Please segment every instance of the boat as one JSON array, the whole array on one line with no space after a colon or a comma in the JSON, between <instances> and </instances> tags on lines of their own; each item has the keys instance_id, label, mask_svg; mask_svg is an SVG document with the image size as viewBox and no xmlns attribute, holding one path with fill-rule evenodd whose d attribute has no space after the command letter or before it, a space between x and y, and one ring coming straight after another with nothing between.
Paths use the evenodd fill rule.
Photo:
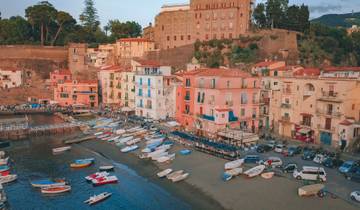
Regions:
<instances>
[{"instance_id":1,"label":"boat","mask_svg":"<svg viewBox=\"0 0 360 210\"><path fill-rule=\"evenodd\" d=\"M111 142L115 141L121 137L122 136L115 136L111 138L106 141Z\"/></svg>"},{"instance_id":2,"label":"boat","mask_svg":"<svg viewBox=\"0 0 360 210\"><path fill-rule=\"evenodd\" d=\"M0 159L0 165L7 165L8 163L9 157L2 159Z\"/></svg>"},{"instance_id":3,"label":"boat","mask_svg":"<svg viewBox=\"0 0 360 210\"><path fill-rule=\"evenodd\" d=\"M262 178L267 179L271 179L274 175L276 173L272 172L264 172L266 173L262 173L261 176Z\"/></svg>"},{"instance_id":4,"label":"boat","mask_svg":"<svg viewBox=\"0 0 360 210\"><path fill-rule=\"evenodd\" d=\"M116 144L118 145L122 145L131 140L135 137L132 136L126 136L128 137L123 137L119 139L116 140Z\"/></svg>"},{"instance_id":5,"label":"boat","mask_svg":"<svg viewBox=\"0 0 360 210\"><path fill-rule=\"evenodd\" d=\"M126 145L128 145L128 146L136 144L140 142L142 140L140 138L136 138L131 140L127 142L126 141Z\"/></svg>"},{"instance_id":6,"label":"boat","mask_svg":"<svg viewBox=\"0 0 360 210\"><path fill-rule=\"evenodd\" d=\"M0 176L6 176L10 174L10 171L8 170L6 171L0 172Z\"/></svg>"},{"instance_id":7,"label":"boat","mask_svg":"<svg viewBox=\"0 0 360 210\"><path fill-rule=\"evenodd\" d=\"M167 169L166 169L162 171L157 173L157 176L160 178L162 178L166 176L172 172L174 171L170 168L169 168Z\"/></svg>"},{"instance_id":8,"label":"boat","mask_svg":"<svg viewBox=\"0 0 360 210\"><path fill-rule=\"evenodd\" d=\"M63 146L65 147L61 147L52 149L52 152L55 153L59 153L64 152L71 149L71 146Z\"/></svg>"},{"instance_id":9,"label":"boat","mask_svg":"<svg viewBox=\"0 0 360 210\"><path fill-rule=\"evenodd\" d=\"M223 179L226 181L227 181L236 176L237 176L243 172L243 168L234 168L230 170L226 170L223 175Z\"/></svg>"},{"instance_id":10,"label":"boat","mask_svg":"<svg viewBox=\"0 0 360 210\"><path fill-rule=\"evenodd\" d=\"M119 129L115 131L115 134L121 135L125 133L127 131L123 129Z\"/></svg>"},{"instance_id":11,"label":"boat","mask_svg":"<svg viewBox=\"0 0 360 210\"><path fill-rule=\"evenodd\" d=\"M110 134L104 134L97 136L98 139L102 139L110 136Z\"/></svg>"},{"instance_id":12,"label":"boat","mask_svg":"<svg viewBox=\"0 0 360 210\"><path fill-rule=\"evenodd\" d=\"M0 140L0 148L10 147L8 146L10 146L10 142L8 141Z\"/></svg>"},{"instance_id":13,"label":"boat","mask_svg":"<svg viewBox=\"0 0 360 210\"><path fill-rule=\"evenodd\" d=\"M180 151L180 154L183 155L187 155L191 154L191 150L185 149L184 149Z\"/></svg>"},{"instance_id":14,"label":"boat","mask_svg":"<svg viewBox=\"0 0 360 210\"><path fill-rule=\"evenodd\" d=\"M10 170L10 167L7 165L0 165L0 172L2 172Z\"/></svg>"},{"instance_id":15,"label":"boat","mask_svg":"<svg viewBox=\"0 0 360 210\"><path fill-rule=\"evenodd\" d=\"M244 161L244 159L239 159L229 162L225 163L224 168L226 169L224 170L228 170L232 169L237 168L243 165Z\"/></svg>"},{"instance_id":16,"label":"boat","mask_svg":"<svg viewBox=\"0 0 360 210\"><path fill-rule=\"evenodd\" d=\"M94 173L90 175L85 177L86 180L89 181L93 181L91 180L96 179L102 177L107 176L110 174L107 172L97 172L95 173Z\"/></svg>"},{"instance_id":17,"label":"boat","mask_svg":"<svg viewBox=\"0 0 360 210\"><path fill-rule=\"evenodd\" d=\"M90 158L86 159L83 159L75 160L75 162L70 164L70 167L73 168L82 168L87 167L93 164L94 160L94 158Z\"/></svg>"},{"instance_id":18,"label":"boat","mask_svg":"<svg viewBox=\"0 0 360 210\"><path fill-rule=\"evenodd\" d=\"M169 179L171 179L183 173L185 171L181 170L179 170L174 172L173 172L165 176Z\"/></svg>"},{"instance_id":19,"label":"boat","mask_svg":"<svg viewBox=\"0 0 360 210\"><path fill-rule=\"evenodd\" d=\"M151 156L151 160L157 161L159 158L163 157L168 155L168 152L162 152L164 153L159 153L155 155Z\"/></svg>"},{"instance_id":20,"label":"boat","mask_svg":"<svg viewBox=\"0 0 360 210\"><path fill-rule=\"evenodd\" d=\"M175 159L175 154L168 154L170 155L163 156L157 159L156 161L160 163L165 163L163 162L171 161Z\"/></svg>"},{"instance_id":21,"label":"boat","mask_svg":"<svg viewBox=\"0 0 360 210\"><path fill-rule=\"evenodd\" d=\"M163 142L165 138L164 137L160 137L162 138L153 139L146 141L146 144L149 145L156 143L162 143Z\"/></svg>"},{"instance_id":22,"label":"boat","mask_svg":"<svg viewBox=\"0 0 360 210\"><path fill-rule=\"evenodd\" d=\"M5 156L5 152L4 151L0 151L0 158L4 158Z\"/></svg>"},{"instance_id":23,"label":"boat","mask_svg":"<svg viewBox=\"0 0 360 210\"><path fill-rule=\"evenodd\" d=\"M102 135L104 132L98 132L93 135L97 136Z\"/></svg>"},{"instance_id":24,"label":"boat","mask_svg":"<svg viewBox=\"0 0 360 210\"><path fill-rule=\"evenodd\" d=\"M121 152L125 153L133 151L139 148L139 146L137 145L131 145L133 146L128 146L123 148L122 150L121 148Z\"/></svg>"},{"instance_id":25,"label":"boat","mask_svg":"<svg viewBox=\"0 0 360 210\"><path fill-rule=\"evenodd\" d=\"M158 147L163 143L161 142L157 142L146 146L142 151L142 152L149 153L154 151L158 149Z\"/></svg>"},{"instance_id":26,"label":"boat","mask_svg":"<svg viewBox=\"0 0 360 210\"><path fill-rule=\"evenodd\" d=\"M103 201L111 196L113 194L106 192L104 192L98 195L91 196L88 200L84 201L84 203L91 205L93 205L102 201Z\"/></svg>"},{"instance_id":27,"label":"boat","mask_svg":"<svg viewBox=\"0 0 360 210\"><path fill-rule=\"evenodd\" d=\"M3 184L15 181L17 179L17 175L12 175L8 174L10 175L2 176L0 178L0 184Z\"/></svg>"},{"instance_id":28,"label":"boat","mask_svg":"<svg viewBox=\"0 0 360 210\"><path fill-rule=\"evenodd\" d=\"M298 195L301 196L310 196L319 194L324 188L326 186L323 184L314 184L312 185L308 185L298 188Z\"/></svg>"},{"instance_id":29,"label":"boat","mask_svg":"<svg viewBox=\"0 0 360 210\"><path fill-rule=\"evenodd\" d=\"M75 160L75 163L92 162L92 164L95 160L95 158L88 158L84 159L79 159Z\"/></svg>"},{"instance_id":30,"label":"boat","mask_svg":"<svg viewBox=\"0 0 360 210\"><path fill-rule=\"evenodd\" d=\"M189 176L189 173L183 173L185 174L180 174L176 176L171 179L173 183L174 182L178 182L181 181L185 179Z\"/></svg>"},{"instance_id":31,"label":"boat","mask_svg":"<svg viewBox=\"0 0 360 210\"><path fill-rule=\"evenodd\" d=\"M67 185L62 185L64 186L57 186L49 187L41 188L41 193L46 194L57 194L61 193L68 192L71 190L71 186Z\"/></svg>"},{"instance_id":32,"label":"boat","mask_svg":"<svg viewBox=\"0 0 360 210\"><path fill-rule=\"evenodd\" d=\"M110 165L106 166L101 166L99 167L99 171L114 171L114 166Z\"/></svg>"},{"instance_id":33,"label":"boat","mask_svg":"<svg viewBox=\"0 0 360 210\"><path fill-rule=\"evenodd\" d=\"M150 158L154 156L158 156L156 155L161 154L167 151L165 150L167 149L162 149L158 150L153 151L155 152L147 153L147 157Z\"/></svg>"},{"instance_id":34,"label":"boat","mask_svg":"<svg viewBox=\"0 0 360 210\"><path fill-rule=\"evenodd\" d=\"M116 183L118 182L118 180L116 176L104 176L106 177L102 177L95 179L93 179L92 182L94 186L98 186L107 184Z\"/></svg>"},{"instance_id":35,"label":"boat","mask_svg":"<svg viewBox=\"0 0 360 210\"><path fill-rule=\"evenodd\" d=\"M63 186L66 185L66 181L63 179L53 179L55 180L47 179L44 179L40 180L32 181L31 184L34 188L35 187L41 188L48 187Z\"/></svg>"},{"instance_id":36,"label":"boat","mask_svg":"<svg viewBox=\"0 0 360 210\"><path fill-rule=\"evenodd\" d=\"M244 172L244 174L250 178L257 176L261 174L265 168L265 166L263 165L259 165L257 166L252 168Z\"/></svg>"}]
</instances>

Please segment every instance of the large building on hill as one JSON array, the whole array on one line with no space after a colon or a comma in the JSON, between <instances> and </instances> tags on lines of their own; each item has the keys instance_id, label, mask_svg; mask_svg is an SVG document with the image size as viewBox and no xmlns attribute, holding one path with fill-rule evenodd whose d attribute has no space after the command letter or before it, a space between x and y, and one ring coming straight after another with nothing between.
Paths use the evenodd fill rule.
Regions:
<instances>
[{"instance_id":1,"label":"large building on hill","mask_svg":"<svg viewBox=\"0 0 360 210\"><path fill-rule=\"evenodd\" d=\"M190 0L190 4L182 4L164 5L161 9L160 13L155 17L155 25L144 28L144 34L145 38L155 41L156 48L163 49L174 48L185 45L194 43L197 40L206 40L230 38L228 39L236 38L248 31L250 23L252 9L254 2L253 0Z\"/></svg>"}]
</instances>

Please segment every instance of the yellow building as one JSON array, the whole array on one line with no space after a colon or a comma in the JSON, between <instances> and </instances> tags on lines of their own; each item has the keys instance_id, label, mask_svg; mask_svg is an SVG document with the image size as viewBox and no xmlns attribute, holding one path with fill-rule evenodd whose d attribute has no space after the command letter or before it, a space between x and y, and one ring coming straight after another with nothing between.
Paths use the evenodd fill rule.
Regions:
<instances>
[{"instance_id":1,"label":"yellow building","mask_svg":"<svg viewBox=\"0 0 360 210\"><path fill-rule=\"evenodd\" d=\"M143 57L147 52L152 51L154 50L155 46L154 42L144 38L125 38L117 40L116 45L116 53L115 53L117 61L120 63L124 63L129 64L131 59Z\"/></svg>"},{"instance_id":2,"label":"yellow building","mask_svg":"<svg viewBox=\"0 0 360 210\"><path fill-rule=\"evenodd\" d=\"M121 103L122 94L121 89L121 78L123 69L119 66L107 66L102 68L101 68L98 73L99 85L99 91L101 94L101 103L104 105L108 105L119 106L123 105Z\"/></svg>"}]
</instances>

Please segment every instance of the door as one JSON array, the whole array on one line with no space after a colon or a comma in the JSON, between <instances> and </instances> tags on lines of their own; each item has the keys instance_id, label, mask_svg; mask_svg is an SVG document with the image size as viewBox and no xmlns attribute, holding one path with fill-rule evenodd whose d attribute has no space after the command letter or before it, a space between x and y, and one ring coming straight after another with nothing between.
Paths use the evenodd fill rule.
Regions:
<instances>
[{"instance_id":1,"label":"door","mask_svg":"<svg viewBox=\"0 0 360 210\"><path fill-rule=\"evenodd\" d=\"M321 143L327 145L331 145L332 138L331 133L325 132L321 132L320 135L320 139Z\"/></svg>"}]
</instances>

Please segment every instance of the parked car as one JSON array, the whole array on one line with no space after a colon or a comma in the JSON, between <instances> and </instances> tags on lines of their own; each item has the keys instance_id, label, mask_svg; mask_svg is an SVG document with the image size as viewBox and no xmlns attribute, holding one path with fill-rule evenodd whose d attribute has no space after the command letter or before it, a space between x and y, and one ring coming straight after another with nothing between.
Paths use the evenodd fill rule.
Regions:
<instances>
[{"instance_id":1,"label":"parked car","mask_svg":"<svg viewBox=\"0 0 360 210\"><path fill-rule=\"evenodd\" d=\"M297 164L293 163L289 163L287 164L280 169L285 173L293 173L297 168Z\"/></svg>"},{"instance_id":2,"label":"parked car","mask_svg":"<svg viewBox=\"0 0 360 210\"><path fill-rule=\"evenodd\" d=\"M302 149L300 146L289 146L288 149L283 152L284 156L293 156L301 153Z\"/></svg>"},{"instance_id":3,"label":"parked car","mask_svg":"<svg viewBox=\"0 0 360 210\"><path fill-rule=\"evenodd\" d=\"M278 153L282 153L284 151L285 147L285 145L281 144L277 144L275 147L274 151Z\"/></svg>"},{"instance_id":4,"label":"parked car","mask_svg":"<svg viewBox=\"0 0 360 210\"><path fill-rule=\"evenodd\" d=\"M270 141L269 140L267 144L271 149L271 150L275 148L276 142L277 141L271 140Z\"/></svg>"},{"instance_id":5,"label":"parked car","mask_svg":"<svg viewBox=\"0 0 360 210\"><path fill-rule=\"evenodd\" d=\"M310 180L324 182L326 181L326 173L324 169L325 168L320 167L304 166L301 171L295 170L294 169L293 176L293 177L299 180Z\"/></svg>"},{"instance_id":6,"label":"parked car","mask_svg":"<svg viewBox=\"0 0 360 210\"><path fill-rule=\"evenodd\" d=\"M246 155L244 158L244 163L259 163L260 159L261 158L257 155Z\"/></svg>"},{"instance_id":7,"label":"parked car","mask_svg":"<svg viewBox=\"0 0 360 210\"><path fill-rule=\"evenodd\" d=\"M283 163L281 159L282 158L276 157L270 157L266 159L263 164L267 166L278 167L280 167Z\"/></svg>"},{"instance_id":8,"label":"parked car","mask_svg":"<svg viewBox=\"0 0 360 210\"><path fill-rule=\"evenodd\" d=\"M336 168L342 165L344 161L340 159L336 158L329 157L325 158L325 159L322 164L326 167L331 168Z\"/></svg>"},{"instance_id":9,"label":"parked car","mask_svg":"<svg viewBox=\"0 0 360 210\"><path fill-rule=\"evenodd\" d=\"M307 150L303 152L302 159L305 160L313 160L316 154L315 151L311 150Z\"/></svg>"},{"instance_id":10,"label":"parked car","mask_svg":"<svg viewBox=\"0 0 360 210\"><path fill-rule=\"evenodd\" d=\"M348 172L345 173L345 178L349 180L354 180L352 181L360 182L360 167L355 167L353 168Z\"/></svg>"},{"instance_id":11,"label":"parked car","mask_svg":"<svg viewBox=\"0 0 360 210\"><path fill-rule=\"evenodd\" d=\"M355 201L360 202L360 191L355 191L350 194L350 198Z\"/></svg>"},{"instance_id":12,"label":"parked car","mask_svg":"<svg viewBox=\"0 0 360 210\"><path fill-rule=\"evenodd\" d=\"M316 154L313 160L313 162L317 163L318 164L322 164L326 157L322 154Z\"/></svg>"},{"instance_id":13,"label":"parked car","mask_svg":"<svg viewBox=\"0 0 360 210\"><path fill-rule=\"evenodd\" d=\"M347 161L346 161L339 167L339 171L342 173L347 173L351 171L352 169L357 167L358 165L355 161L351 160Z\"/></svg>"},{"instance_id":14,"label":"parked car","mask_svg":"<svg viewBox=\"0 0 360 210\"><path fill-rule=\"evenodd\" d=\"M272 150L272 147L268 146L270 145L265 144L261 144L257 146L256 150L258 153L262 153L267 152Z\"/></svg>"}]
</instances>

